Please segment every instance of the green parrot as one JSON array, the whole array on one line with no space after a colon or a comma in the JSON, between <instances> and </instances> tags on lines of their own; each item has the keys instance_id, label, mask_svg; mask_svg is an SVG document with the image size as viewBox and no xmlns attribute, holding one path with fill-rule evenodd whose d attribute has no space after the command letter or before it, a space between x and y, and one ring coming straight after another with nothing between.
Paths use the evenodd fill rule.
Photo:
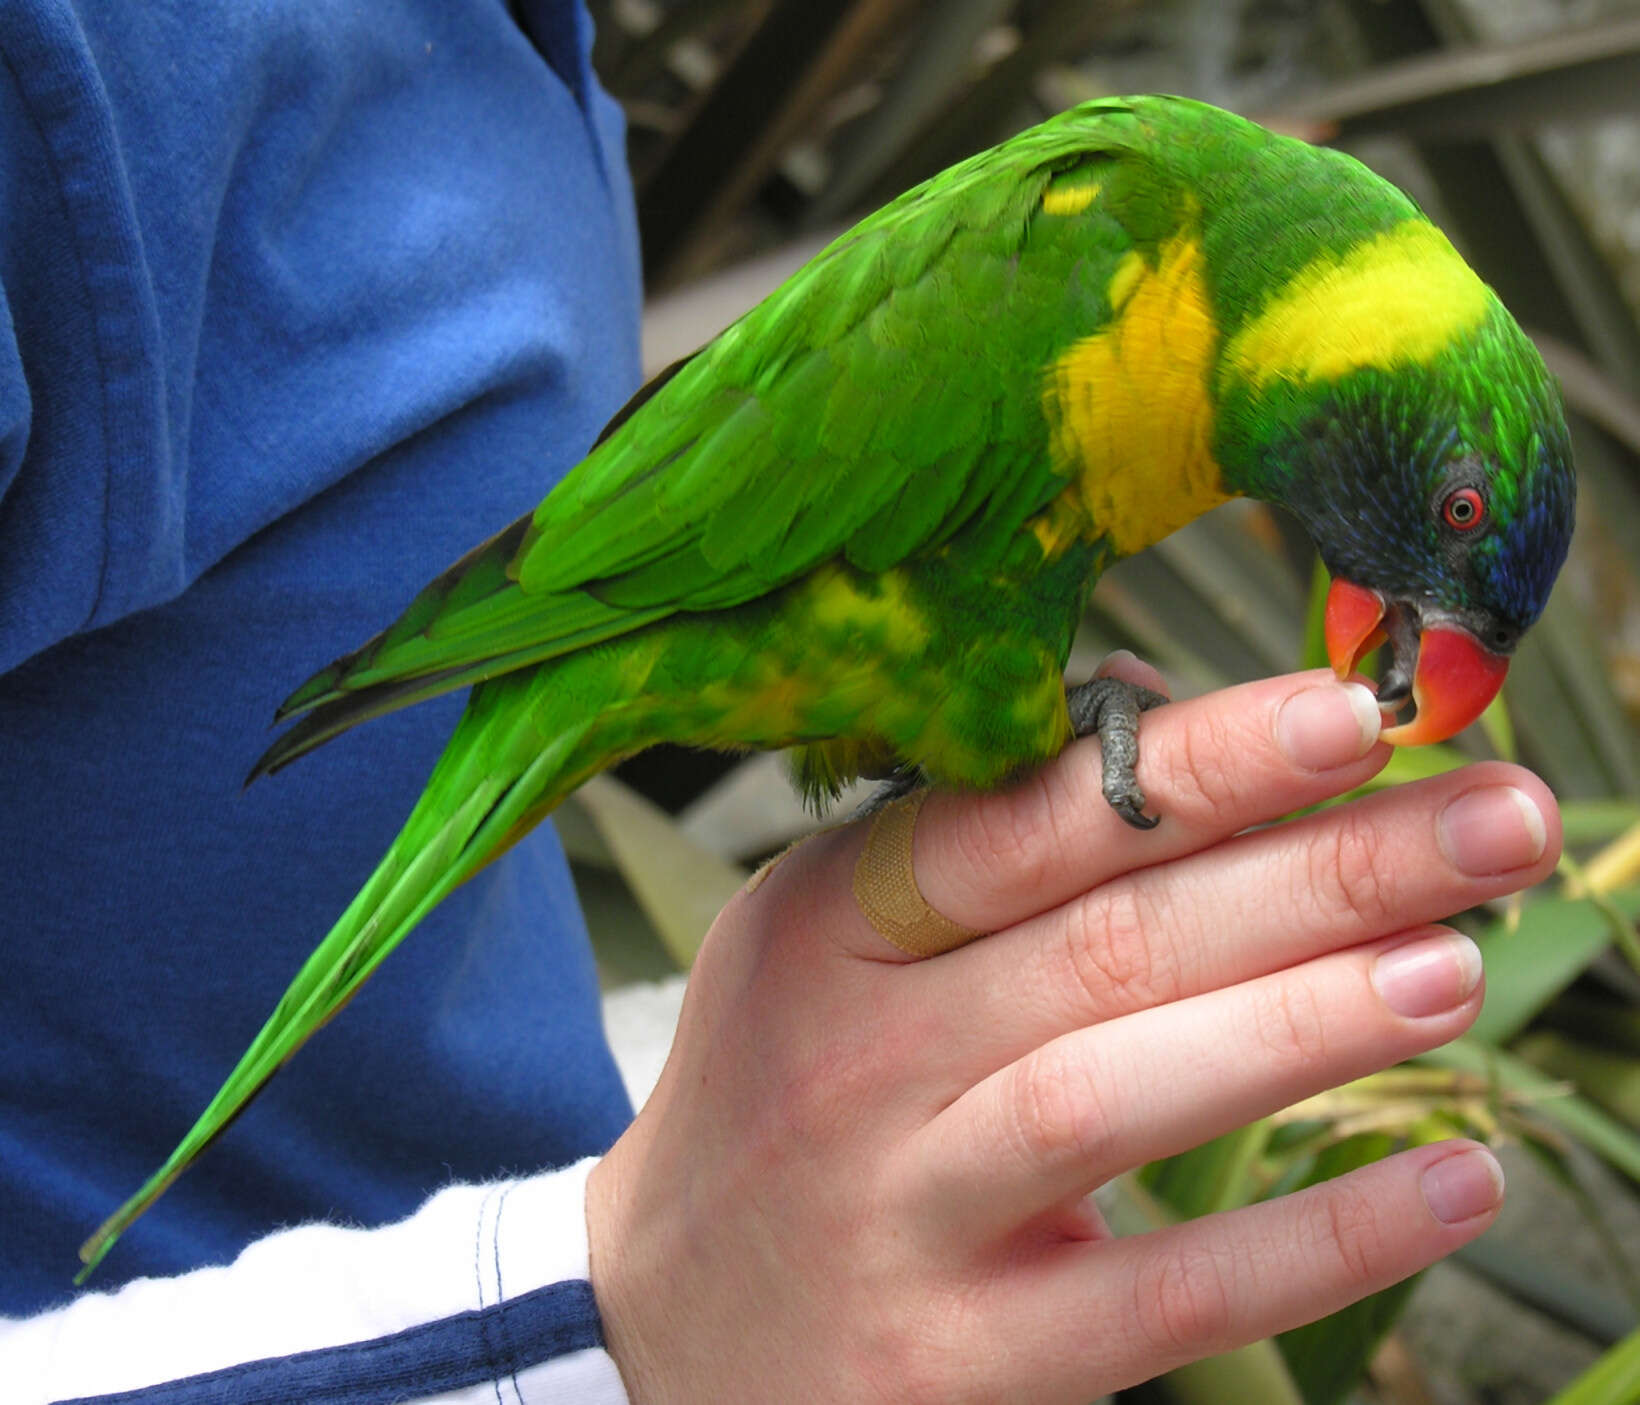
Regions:
<instances>
[{"instance_id":1,"label":"green parrot","mask_svg":"<svg viewBox=\"0 0 1640 1405\"><path fill-rule=\"evenodd\" d=\"M434 580L386 630L297 689L278 716L299 717L251 773L271 772L358 722L456 688L472 687L464 714L399 835L171 1158L80 1250L88 1271L443 896L507 848L595 772L662 740L712 748L795 748L799 783L820 796L858 775L909 774L938 786L994 788L1094 728L1107 737L1107 796L1130 821L1148 824L1131 768L1138 699L1122 684L1065 689L1062 672L1086 597L1102 570L1237 494L1285 505L1306 525L1334 579L1326 614L1329 656L1343 675L1386 637L1393 651L1379 700L1416 707L1386 738L1410 744L1447 737L1475 719L1501 684L1515 640L1540 615L1572 535L1574 481L1559 394L1535 350L1491 292L1407 197L1345 155L1288 139L1197 101L1151 96L1088 102L913 188L836 240L753 311L641 390L540 505Z\"/></svg>"}]
</instances>

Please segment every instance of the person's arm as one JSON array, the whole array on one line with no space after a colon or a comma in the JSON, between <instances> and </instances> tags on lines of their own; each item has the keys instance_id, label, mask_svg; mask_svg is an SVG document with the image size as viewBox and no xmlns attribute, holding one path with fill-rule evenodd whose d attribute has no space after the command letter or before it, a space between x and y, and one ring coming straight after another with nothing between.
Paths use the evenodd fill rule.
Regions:
<instances>
[{"instance_id":1,"label":"person's arm","mask_svg":"<svg viewBox=\"0 0 1640 1405\"><path fill-rule=\"evenodd\" d=\"M225 1399L361 1402L428 1399L488 1405L619 1405L627 1399L606 1350L587 1272L584 1193L590 1160L558 1172L520 1180L447 1187L404 1222L371 1231L315 1223L271 1235L247 1248L233 1264L166 1279L137 1280L110 1294L88 1293L61 1310L0 1326L0 1373L14 1405L87 1398L156 1405L192 1405Z\"/></svg>"},{"instance_id":2,"label":"person's arm","mask_svg":"<svg viewBox=\"0 0 1640 1405\"><path fill-rule=\"evenodd\" d=\"M1284 1199L1116 1240L1087 1195L1110 1178L1451 1039L1469 1027L1483 1000L1479 951L1438 919L1549 876L1561 842L1554 800L1540 780L1516 767L1484 764L1273 826L1266 823L1362 784L1388 757L1367 690L1311 674L1267 680L1146 714L1138 775L1163 824L1146 834L1126 826L1101 799L1097 746L1081 743L1004 794L929 797L911 843L916 889L947 920L994 935L915 963L878 935L850 891L867 826L852 824L808 840L726 908L699 954L670 1061L652 1098L588 1183L592 1274L611 1351L637 1404L770 1400L1082 1402L1188 1361L1306 1323L1419 1270L1487 1229L1503 1197L1497 1162L1469 1141L1422 1146Z\"/></svg>"}]
</instances>

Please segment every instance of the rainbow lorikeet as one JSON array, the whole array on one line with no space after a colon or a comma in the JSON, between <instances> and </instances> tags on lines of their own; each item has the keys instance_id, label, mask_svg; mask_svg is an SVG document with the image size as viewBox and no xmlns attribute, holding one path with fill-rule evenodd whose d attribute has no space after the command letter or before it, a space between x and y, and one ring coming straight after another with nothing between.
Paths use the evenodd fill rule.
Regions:
<instances>
[{"instance_id":1,"label":"rainbow lorikeet","mask_svg":"<svg viewBox=\"0 0 1640 1405\"><path fill-rule=\"evenodd\" d=\"M1536 352L1497 299L1407 197L1342 153L1310 147L1195 101L1142 97L1089 102L916 187L839 238L753 311L641 391L541 505L434 580L385 631L296 690L279 715L300 718L256 766L269 772L360 721L454 688L473 687L465 713L397 840L302 970L223 1088L163 1167L82 1248L90 1267L439 900L603 767L661 740L723 748L797 748L797 776L811 793L901 766L937 784L988 788L1054 755L1102 709L1113 741L1112 803L1142 822L1124 731L1136 714L1108 688L1066 695L1061 674L1085 598L1102 570L1238 493L1285 505L1306 525L1332 575L1327 644L1341 673L1386 635L1394 652L1379 699L1415 699L1416 715L1384 735L1398 744L1439 740L1473 721L1501 685L1514 641L1541 613L1571 536L1575 488L1559 395Z\"/></svg>"}]
</instances>

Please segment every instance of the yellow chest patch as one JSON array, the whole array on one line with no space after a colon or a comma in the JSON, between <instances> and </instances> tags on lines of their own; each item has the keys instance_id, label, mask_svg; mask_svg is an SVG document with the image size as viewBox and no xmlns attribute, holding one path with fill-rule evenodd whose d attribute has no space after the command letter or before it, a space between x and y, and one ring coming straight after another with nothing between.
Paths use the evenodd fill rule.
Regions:
<instances>
[{"instance_id":1,"label":"yellow chest patch","mask_svg":"<svg viewBox=\"0 0 1640 1405\"><path fill-rule=\"evenodd\" d=\"M1256 387L1281 378L1302 381L1334 379L1353 370L1427 362L1457 336L1477 326L1489 310L1491 294L1439 230L1424 221L1413 218L1360 245L1341 258L1322 257L1298 272L1230 342L1223 361L1224 373L1238 375Z\"/></svg>"},{"instance_id":2,"label":"yellow chest patch","mask_svg":"<svg viewBox=\"0 0 1640 1405\"><path fill-rule=\"evenodd\" d=\"M1075 477L1067 496L1075 496L1093 529L1106 535L1118 555L1133 555L1229 497L1211 450L1213 419L1208 385L1219 337L1203 280L1201 245L1187 232L1163 244L1154 265L1135 251L1124 256L1108 287L1114 317L1104 330L1073 345L1052 366L1043 395L1057 461L1072 468Z\"/></svg>"}]
</instances>

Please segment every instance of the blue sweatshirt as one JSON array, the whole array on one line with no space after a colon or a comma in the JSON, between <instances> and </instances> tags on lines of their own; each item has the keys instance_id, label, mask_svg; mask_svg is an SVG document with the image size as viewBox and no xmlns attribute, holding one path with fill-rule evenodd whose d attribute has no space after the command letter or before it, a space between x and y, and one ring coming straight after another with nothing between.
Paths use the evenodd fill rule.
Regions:
<instances>
[{"instance_id":1,"label":"blue sweatshirt","mask_svg":"<svg viewBox=\"0 0 1640 1405\"><path fill-rule=\"evenodd\" d=\"M431 574L523 512L576 460L638 380L638 251L618 111L591 77L589 22L572 0L13 0L0 10L0 837L0 1313L31 1313L68 1296L78 1242L154 1168L193 1120L404 819L463 702L446 697L356 730L273 778L240 790L278 701L312 672L387 623ZM559 845L548 826L445 902L107 1259L94 1286L221 1261L275 1225L315 1216L372 1226L405 1215L444 1182L561 1164L608 1147L631 1113L602 1035L594 969Z\"/></svg>"}]
</instances>

